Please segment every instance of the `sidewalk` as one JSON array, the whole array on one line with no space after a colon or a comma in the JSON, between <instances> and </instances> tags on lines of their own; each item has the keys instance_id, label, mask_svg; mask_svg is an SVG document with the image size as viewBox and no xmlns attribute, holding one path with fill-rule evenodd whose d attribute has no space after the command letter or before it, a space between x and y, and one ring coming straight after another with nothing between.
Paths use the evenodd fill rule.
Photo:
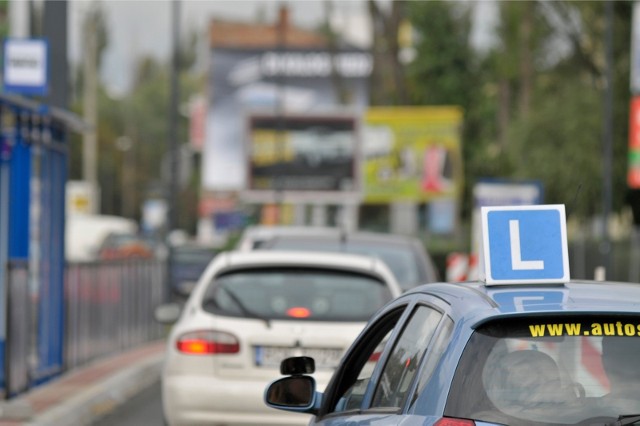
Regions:
<instances>
[{"instance_id":1,"label":"sidewalk","mask_svg":"<svg viewBox=\"0 0 640 426\"><path fill-rule=\"evenodd\" d=\"M83 426L90 425L92 421L106 414L133 395L151 385L159 379L165 347L165 340L150 343L127 352L99 360L69 372L62 376L35 388L20 396L0 403L0 426Z\"/></svg>"}]
</instances>

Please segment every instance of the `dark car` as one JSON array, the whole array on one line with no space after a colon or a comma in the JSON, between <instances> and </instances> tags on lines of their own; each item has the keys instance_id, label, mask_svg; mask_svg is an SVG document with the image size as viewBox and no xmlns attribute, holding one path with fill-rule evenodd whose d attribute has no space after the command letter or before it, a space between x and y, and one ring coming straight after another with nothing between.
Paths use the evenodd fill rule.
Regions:
<instances>
[{"instance_id":1,"label":"dark car","mask_svg":"<svg viewBox=\"0 0 640 426\"><path fill-rule=\"evenodd\" d=\"M360 232L344 232L338 229L332 229L322 233L303 235L277 235L262 244L259 249L272 250L292 250L315 251L342 252L360 254L376 257L384 261L392 271L404 291L421 284L437 282L439 280L437 270L432 259L425 249L421 241L414 237L392 234L358 231Z\"/></svg>"},{"instance_id":2,"label":"dark car","mask_svg":"<svg viewBox=\"0 0 640 426\"><path fill-rule=\"evenodd\" d=\"M190 244L184 244L172 248L171 287L174 294L183 297L188 297L201 275L208 265L218 252L216 249L206 245Z\"/></svg>"},{"instance_id":3,"label":"dark car","mask_svg":"<svg viewBox=\"0 0 640 426\"><path fill-rule=\"evenodd\" d=\"M115 260L139 258L154 258L154 252L153 247L139 235L130 233L126 233L112 232L107 235L98 250L98 258L102 260Z\"/></svg>"}]
</instances>

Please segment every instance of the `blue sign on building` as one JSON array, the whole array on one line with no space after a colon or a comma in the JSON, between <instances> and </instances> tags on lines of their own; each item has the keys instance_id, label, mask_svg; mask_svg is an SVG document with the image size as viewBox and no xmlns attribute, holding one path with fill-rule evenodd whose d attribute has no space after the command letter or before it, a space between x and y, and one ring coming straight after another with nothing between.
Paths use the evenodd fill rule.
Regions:
<instances>
[{"instance_id":1,"label":"blue sign on building","mask_svg":"<svg viewBox=\"0 0 640 426\"><path fill-rule=\"evenodd\" d=\"M49 46L47 41L43 39L30 39L8 38L4 42L3 91L7 93L31 96L44 96L48 93L49 87L49 71L48 64Z\"/></svg>"},{"instance_id":2,"label":"blue sign on building","mask_svg":"<svg viewBox=\"0 0 640 426\"><path fill-rule=\"evenodd\" d=\"M486 284L544 283L563 283L569 281L568 251L564 205L534 205L523 206L483 207L481 211L482 218L483 250L483 262Z\"/></svg>"}]
</instances>

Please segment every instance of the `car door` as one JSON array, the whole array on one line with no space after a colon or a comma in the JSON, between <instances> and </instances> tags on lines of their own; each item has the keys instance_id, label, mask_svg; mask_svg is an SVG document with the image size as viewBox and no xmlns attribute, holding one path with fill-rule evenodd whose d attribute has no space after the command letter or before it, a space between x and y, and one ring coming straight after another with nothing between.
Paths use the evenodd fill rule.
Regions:
<instances>
[{"instance_id":1,"label":"car door","mask_svg":"<svg viewBox=\"0 0 640 426\"><path fill-rule=\"evenodd\" d=\"M415 298L391 306L366 328L344 358L325 394L322 405L315 424L324 426L351 425L396 425L411 421L406 409L415 399L415 392L421 388L432 372L448 341L452 328L452 321L439 306ZM426 418L412 419L422 425ZM436 343L442 349L432 350L431 346Z\"/></svg>"}]
</instances>

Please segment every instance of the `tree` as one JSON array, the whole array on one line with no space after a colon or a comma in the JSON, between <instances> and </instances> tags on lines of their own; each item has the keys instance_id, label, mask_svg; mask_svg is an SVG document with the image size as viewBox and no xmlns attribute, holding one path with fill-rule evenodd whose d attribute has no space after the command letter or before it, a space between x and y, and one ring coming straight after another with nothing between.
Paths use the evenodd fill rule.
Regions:
<instances>
[{"instance_id":1,"label":"tree","mask_svg":"<svg viewBox=\"0 0 640 426\"><path fill-rule=\"evenodd\" d=\"M128 191L135 207L132 218L140 221L143 202L152 192L163 188L161 181L163 157L166 151L167 115L169 96L169 70L168 63L149 56L140 58L135 69L132 87L124 96L114 97L100 84L98 96L98 155L99 159L98 178L101 189L101 213L120 215L123 210L124 191ZM180 78L181 92L180 105L186 105L187 100L195 93L204 92L204 76L195 70L197 41L195 34L190 34L182 40L180 52L181 72ZM194 233L197 220L198 177L194 174L187 187L179 195L179 226ZM70 179L81 179L82 156L82 146L78 135L73 134L70 146ZM132 181L123 189L121 182L125 166L125 154L118 149L116 142L122 135L131 139L132 143L129 153L136 172L130 174ZM186 117L180 115L179 120L179 141L187 141L188 127ZM77 98L73 109L80 112L81 106ZM76 82L82 79L81 72L77 72L80 76Z\"/></svg>"},{"instance_id":2,"label":"tree","mask_svg":"<svg viewBox=\"0 0 640 426\"><path fill-rule=\"evenodd\" d=\"M514 145L509 147L509 156L514 162L514 176L541 179L545 186L547 202L569 204L574 198L578 188L582 188L572 212L582 217L589 217L601 211L602 180L603 104L605 86L604 39L604 2L542 2L547 19L555 22L553 38L568 47L566 54L554 63L539 61L538 77L534 80L531 115L520 117L510 125L509 140ZM630 37L630 2L615 2L615 23L614 56L616 60L614 74L614 123L613 170L614 210L620 211L624 204L626 167L627 126Z\"/></svg>"},{"instance_id":3,"label":"tree","mask_svg":"<svg viewBox=\"0 0 640 426\"><path fill-rule=\"evenodd\" d=\"M371 79L371 85L370 96L372 105L405 105L409 103L409 99L404 70L399 58L400 48L398 40L400 25L406 13L407 1L403 0L398 0L391 2L391 9L389 13L385 13L375 0L367 0L372 23L372 38L373 42L372 51L374 64Z\"/></svg>"},{"instance_id":4,"label":"tree","mask_svg":"<svg viewBox=\"0 0 640 426\"><path fill-rule=\"evenodd\" d=\"M438 1L427 1L423 2L410 2L408 15L416 35L416 59L407 66L407 91L411 94L410 103L414 105L460 105L464 112L464 125L462 131L462 147L465 166L465 183L462 209L464 217L469 217L471 206L471 185L477 176L491 176L502 172L505 166L496 156L494 146L496 128L495 124L496 96L495 84L487 76L492 74L491 61L482 61L482 56L471 47L471 10L468 4L462 3Z\"/></svg>"},{"instance_id":5,"label":"tree","mask_svg":"<svg viewBox=\"0 0 640 426\"><path fill-rule=\"evenodd\" d=\"M573 213L585 218L600 211L602 184L601 156L603 135L604 63L604 2L572 1L547 1L499 2L499 23L495 33L498 43L486 54L472 50L469 43L470 19L464 5L456 2L425 1L411 3L410 18L419 37L417 60L408 69L408 85L415 104L454 104L463 106L465 113L463 148L466 171L465 205L470 206L470 188L479 177L493 177L541 180L545 189L545 202L570 204L581 187ZM628 91L631 29L631 1L614 2L614 148L613 166L614 212L624 208L629 95ZM469 208L462 211L468 219Z\"/></svg>"}]
</instances>

